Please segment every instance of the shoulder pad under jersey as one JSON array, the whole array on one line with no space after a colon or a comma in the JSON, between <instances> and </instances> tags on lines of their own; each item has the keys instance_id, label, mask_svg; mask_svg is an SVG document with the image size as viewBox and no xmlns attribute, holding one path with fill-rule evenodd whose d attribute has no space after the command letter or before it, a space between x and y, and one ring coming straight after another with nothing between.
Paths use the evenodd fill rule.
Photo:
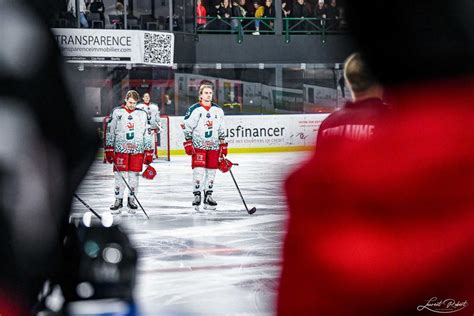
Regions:
<instances>
[{"instance_id":1,"label":"shoulder pad under jersey","mask_svg":"<svg viewBox=\"0 0 474 316\"><path fill-rule=\"evenodd\" d=\"M188 111L186 113L184 118L185 120L189 118L193 111L199 108L200 106L200 104L198 103L197 103L193 104L193 105L189 107Z\"/></svg>"},{"instance_id":2,"label":"shoulder pad under jersey","mask_svg":"<svg viewBox=\"0 0 474 316\"><path fill-rule=\"evenodd\" d=\"M115 111L116 112L118 110L122 109L123 108L120 104L120 106L117 106L112 109L109 116L109 123L112 119Z\"/></svg>"},{"instance_id":3,"label":"shoulder pad under jersey","mask_svg":"<svg viewBox=\"0 0 474 316\"><path fill-rule=\"evenodd\" d=\"M136 110L142 112L148 117L148 113L143 109L139 108L136 108Z\"/></svg>"}]
</instances>

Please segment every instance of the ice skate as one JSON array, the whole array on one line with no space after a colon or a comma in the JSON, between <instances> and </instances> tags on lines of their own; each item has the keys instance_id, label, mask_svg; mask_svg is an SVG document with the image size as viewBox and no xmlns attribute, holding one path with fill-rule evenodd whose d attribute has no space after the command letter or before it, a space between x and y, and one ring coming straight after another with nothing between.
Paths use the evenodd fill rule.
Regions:
<instances>
[{"instance_id":1,"label":"ice skate","mask_svg":"<svg viewBox=\"0 0 474 316\"><path fill-rule=\"evenodd\" d=\"M200 211L201 197L201 192L193 192L194 194L194 199L192 204L194 207L196 211Z\"/></svg>"},{"instance_id":2,"label":"ice skate","mask_svg":"<svg viewBox=\"0 0 474 316\"><path fill-rule=\"evenodd\" d=\"M129 196L127 205L128 209L128 213L133 214L135 214L138 207L135 202L135 199L132 197L130 197Z\"/></svg>"},{"instance_id":3,"label":"ice skate","mask_svg":"<svg viewBox=\"0 0 474 316\"><path fill-rule=\"evenodd\" d=\"M217 203L212 197L212 191L205 191L204 204L204 209L207 210L216 210L217 204Z\"/></svg>"},{"instance_id":4,"label":"ice skate","mask_svg":"<svg viewBox=\"0 0 474 316\"><path fill-rule=\"evenodd\" d=\"M112 214L119 214L121 213L121 209L123 206L123 199L119 198L117 198L116 197L115 202L110 208Z\"/></svg>"}]
</instances>

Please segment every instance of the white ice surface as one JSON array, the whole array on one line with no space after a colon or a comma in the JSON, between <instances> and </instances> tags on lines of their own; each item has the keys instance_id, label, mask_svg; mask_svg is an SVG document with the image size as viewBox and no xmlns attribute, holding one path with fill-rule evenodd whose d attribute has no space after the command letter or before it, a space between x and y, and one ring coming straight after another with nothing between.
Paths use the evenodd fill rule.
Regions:
<instances>
[{"instance_id":1,"label":"white ice surface","mask_svg":"<svg viewBox=\"0 0 474 316\"><path fill-rule=\"evenodd\" d=\"M148 180L140 177L139 200L150 217L148 221L139 208L135 215L129 215L124 207L121 218L116 218L128 233L139 254L137 282L134 293L141 315L274 315L281 261L280 257L286 217L286 207L282 186L284 178L306 158L308 153L288 153L235 154L228 157L237 164L232 170L248 207L257 207L257 212L251 216L247 214L230 174L218 172L213 195L218 204L217 210L196 213L192 206L192 174L189 157L181 156L172 157L172 162L159 161L152 164L158 173L154 180ZM113 177L111 165L96 161L77 192L93 209L100 213L106 211L113 202ZM88 210L77 201L73 202L73 211L76 217Z\"/></svg>"}]
</instances>

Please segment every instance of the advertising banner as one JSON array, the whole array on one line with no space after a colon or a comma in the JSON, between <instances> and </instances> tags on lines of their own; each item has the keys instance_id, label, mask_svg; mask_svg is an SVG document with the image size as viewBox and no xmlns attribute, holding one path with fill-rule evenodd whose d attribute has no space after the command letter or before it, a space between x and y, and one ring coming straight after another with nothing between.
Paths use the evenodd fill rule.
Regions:
<instances>
[{"instance_id":1,"label":"advertising banner","mask_svg":"<svg viewBox=\"0 0 474 316\"><path fill-rule=\"evenodd\" d=\"M315 145L316 137L320 124L329 114L293 114L291 115L264 115L226 116L224 120L226 129L226 139L233 152L261 152L286 151L309 150ZM184 141L183 131L180 125L184 117L170 117L170 138L171 154L177 154L184 153L182 149L182 144Z\"/></svg>"},{"instance_id":2,"label":"advertising banner","mask_svg":"<svg viewBox=\"0 0 474 316\"><path fill-rule=\"evenodd\" d=\"M92 63L147 64L161 66L173 66L174 41L174 33L151 31L129 30L117 30L97 29L81 29L53 28L52 31L66 61L76 63Z\"/></svg>"}]
</instances>

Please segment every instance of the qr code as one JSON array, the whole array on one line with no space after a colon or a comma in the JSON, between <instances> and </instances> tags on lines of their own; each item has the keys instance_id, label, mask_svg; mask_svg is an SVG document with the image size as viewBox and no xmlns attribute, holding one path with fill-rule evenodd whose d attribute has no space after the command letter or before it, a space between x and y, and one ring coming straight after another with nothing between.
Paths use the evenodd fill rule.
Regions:
<instances>
[{"instance_id":1,"label":"qr code","mask_svg":"<svg viewBox=\"0 0 474 316\"><path fill-rule=\"evenodd\" d=\"M173 65L173 37L171 34L161 33L153 33L145 32L144 37L144 62L149 63L167 65Z\"/></svg>"}]
</instances>

